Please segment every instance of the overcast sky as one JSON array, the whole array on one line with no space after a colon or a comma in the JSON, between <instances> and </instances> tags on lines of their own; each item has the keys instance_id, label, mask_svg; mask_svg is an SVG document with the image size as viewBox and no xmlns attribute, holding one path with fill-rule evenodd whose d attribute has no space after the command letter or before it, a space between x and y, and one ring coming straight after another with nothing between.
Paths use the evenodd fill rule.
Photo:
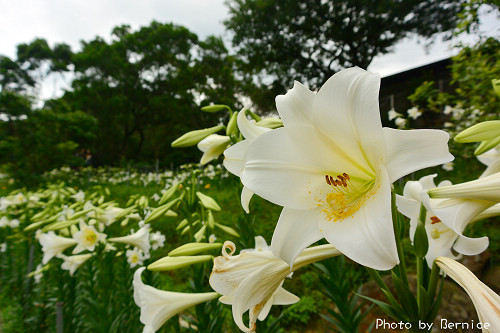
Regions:
<instances>
[{"instance_id":1,"label":"overcast sky","mask_svg":"<svg viewBox=\"0 0 500 333\"><path fill-rule=\"evenodd\" d=\"M229 42L229 35L225 32L222 22L226 17L228 12L223 0L75 0L0 0L0 54L15 57L16 45L32 41L36 37L45 38L52 45L58 42L69 43L74 51L79 49L81 40L89 41L99 35L107 40L113 27L123 24L129 24L135 29L148 24L154 20L161 22L173 22L187 27L202 39L211 34L222 36ZM427 51L413 39L407 39L397 45L394 53L375 58L369 69L383 76L446 58L456 53L451 48L452 42L443 43L439 40ZM489 34L498 36L500 26L497 15L484 16L482 29Z\"/></svg>"}]
</instances>

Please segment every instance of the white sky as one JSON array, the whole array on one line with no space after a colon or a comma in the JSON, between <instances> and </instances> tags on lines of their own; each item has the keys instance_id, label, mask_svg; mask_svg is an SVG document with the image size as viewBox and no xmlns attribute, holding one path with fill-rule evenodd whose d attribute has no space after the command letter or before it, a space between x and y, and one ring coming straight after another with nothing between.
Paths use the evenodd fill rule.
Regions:
<instances>
[{"instance_id":1,"label":"white sky","mask_svg":"<svg viewBox=\"0 0 500 333\"><path fill-rule=\"evenodd\" d=\"M227 9L222 0L76 0L0 0L0 54L15 58L16 44L29 42L38 37L44 38L52 45L58 42L64 42L70 44L74 52L79 49L81 40L89 41L100 35L107 40L113 27L123 24L130 24L134 29L147 25L154 20L161 22L173 22L187 27L202 39L211 34L223 36L229 46L229 35L225 32L222 22L227 16ZM378 72L383 76L443 59L456 53L451 48L452 42L443 43L438 38L433 46L427 51L413 39L404 40L395 47L394 53L375 58L369 68L370 71ZM499 36L500 22L495 14L483 15L482 30L489 35ZM52 87L41 94L49 98L57 88Z\"/></svg>"}]
</instances>

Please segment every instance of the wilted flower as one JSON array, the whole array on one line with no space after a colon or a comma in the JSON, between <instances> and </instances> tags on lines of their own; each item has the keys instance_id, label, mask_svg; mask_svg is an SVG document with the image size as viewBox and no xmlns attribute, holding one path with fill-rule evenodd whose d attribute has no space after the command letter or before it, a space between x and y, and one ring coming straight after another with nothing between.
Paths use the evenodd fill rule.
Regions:
<instances>
[{"instance_id":1,"label":"wilted flower","mask_svg":"<svg viewBox=\"0 0 500 333\"><path fill-rule=\"evenodd\" d=\"M436 260L437 265L451 278L461 286L467 293L471 299L476 309L480 321L483 325L482 332L500 332L500 297L492 290L477 278L471 271L461 264L452 259L444 257L438 257ZM489 327L485 327L487 323Z\"/></svg>"},{"instance_id":2,"label":"wilted flower","mask_svg":"<svg viewBox=\"0 0 500 333\"><path fill-rule=\"evenodd\" d=\"M201 293L182 293L165 291L159 290L142 282L141 275L146 267L141 267L135 272L133 281L134 293L134 301L141 309L140 321L145 325L143 333L152 333L158 330L168 319L192 306L212 300L220 296L217 292Z\"/></svg>"},{"instance_id":3,"label":"wilted flower","mask_svg":"<svg viewBox=\"0 0 500 333\"><path fill-rule=\"evenodd\" d=\"M77 244L79 242L76 240L71 238L67 238L56 235L53 230L46 233L40 234L39 241L41 245L43 253L44 253L42 263L45 264L53 257L60 254L65 250L70 247Z\"/></svg>"},{"instance_id":4,"label":"wilted flower","mask_svg":"<svg viewBox=\"0 0 500 333\"><path fill-rule=\"evenodd\" d=\"M256 250L242 250L239 255L231 256L235 251L235 244L229 241L225 242L222 251L222 255L214 259L214 265L210 280L210 284L213 289L222 295L220 302L232 305L233 318L240 329L246 332L251 332L255 330L257 319L261 320L265 319L272 305L285 305L295 303L300 299L282 288L283 281L291 273L289 265L282 260L274 256L267 246L264 239L256 237ZM307 249L297 258L293 267L293 271L313 262L339 255L339 251L328 244ZM250 321L247 327L243 322L243 314L250 309Z\"/></svg>"},{"instance_id":5,"label":"wilted flower","mask_svg":"<svg viewBox=\"0 0 500 333\"><path fill-rule=\"evenodd\" d=\"M296 257L306 247L324 237L335 247L348 257L363 265L382 270L390 269L399 263L391 215L391 183L403 176L419 169L448 162L453 159L447 148L448 134L438 130L422 130L404 131L387 128L382 128L378 104L380 77L358 68L351 68L340 72L331 77L316 94L298 83L285 95L276 97L277 107L285 127L264 133L249 143L241 178L244 185L267 200L284 207L274 233L271 246L274 253L291 265Z\"/></svg>"}]
</instances>

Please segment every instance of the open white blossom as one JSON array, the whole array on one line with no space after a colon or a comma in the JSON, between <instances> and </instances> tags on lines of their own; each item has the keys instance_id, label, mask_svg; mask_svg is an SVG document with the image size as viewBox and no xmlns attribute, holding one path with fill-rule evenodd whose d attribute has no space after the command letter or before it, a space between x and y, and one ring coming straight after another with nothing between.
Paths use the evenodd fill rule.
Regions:
<instances>
[{"instance_id":1,"label":"open white blossom","mask_svg":"<svg viewBox=\"0 0 500 333\"><path fill-rule=\"evenodd\" d=\"M417 108L419 107L413 107L407 110L407 112L409 117L415 120L421 116L422 114L422 112Z\"/></svg>"},{"instance_id":2,"label":"open white blossom","mask_svg":"<svg viewBox=\"0 0 500 333\"><path fill-rule=\"evenodd\" d=\"M199 293L184 293L165 291L157 289L143 283L141 277L142 273L146 267L141 267L135 272L133 281L134 293L134 301L141 309L140 321L145 325L143 333L153 333L159 329L168 319L192 306L212 300L220 296L217 292Z\"/></svg>"},{"instance_id":3,"label":"open white blossom","mask_svg":"<svg viewBox=\"0 0 500 333\"><path fill-rule=\"evenodd\" d=\"M64 261L60 267L64 270L68 270L71 276L72 275L73 275L78 268L85 262L90 258L91 258L93 254L89 253L86 254L69 256L68 256L61 254L58 255L58 258L60 258L64 260Z\"/></svg>"},{"instance_id":4,"label":"open white blossom","mask_svg":"<svg viewBox=\"0 0 500 333\"><path fill-rule=\"evenodd\" d=\"M121 237L109 238L107 241L120 243L127 244L137 247L142 250L146 254L148 254L151 247L150 238L150 232L149 234L150 225L146 223L143 227L136 232L130 235Z\"/></svg>"},{"instance_id":5,"label":"open white blossom","mask_svg":"<svg viewBox=\"0 0 500 333\"><path fill-rule=\"evenodd\" d=\"M315 94L297 82L287 94L276 98L277 109L285 126L262 134L249 143L246 153L242 158L244 165L241 175L242 183L253 192L274 203L284 207L274 233L271 245L273 253L291 265L299 253L308 246L324 237L346 256L363 265L380 270L387 270L399 264L391 214L391 183L403 176L417 170L451 161L453 157L448 150L449 134L438 130L416 130L408 131L382 128L378 102L380 76L357 68L350 68L334 75Z\"/></svg>"},{"instance_id":6,"label":"open white blossom","mask_svg":"<svg viewBox=\"0 0 500 333\"><path fill-rule=\"evenodd\" d=\"M93 226L88 225L82 220L79 225L79 231L73 234L73 238L78 244L73 250L73 254L79 253L85 250L94 251L95 247L100 241L104 241L107 236L103 233L98 232Z\"/></svg>"},{"instance_id":7,"label":"open white blossom","mask_svg":"<svg viewBox=\"0 0 500 333\"><path fill-rule=\"evenodd\" d=\"M423 204L427 210L426 219L424 222L429 244L429 248L426 256L426 260L430 268L435 258L439 256L446 256L451 258L458 259L461 254L470 255L482 253L489 245L488 237L476 238L470 238L462 235L465 228L477 214L491 206L494 203L482 201L477 201L434 199L430 199L426 193L429 189L436 188L434 181L436 174L427 176L423 177L418 181L410 181L406 183L404 190L404 196L397 195L396 202L399 211L410 219L410 239L413 240L417 226L421 204ZM448 181L443 181L438 186L446 186L452 183ZM456 256L452 251L452 249L460 255Z\"/></svg>"},{"instance_id":8,"label":"open white blossom","mask_svg":"<svg viewBox=\"0 0 500 333\"><path fill-rule=\"evenodd\" d=\"M54 231L50 231L47 233L42 233L39 237L39 241L42 247L43 254L44 252L42 263L45 265L49 260L55 256L61 254L65 250L70 247L75 245L78 243L76 239L62 237L55 234Z\"/></svg>"}]
</instances>

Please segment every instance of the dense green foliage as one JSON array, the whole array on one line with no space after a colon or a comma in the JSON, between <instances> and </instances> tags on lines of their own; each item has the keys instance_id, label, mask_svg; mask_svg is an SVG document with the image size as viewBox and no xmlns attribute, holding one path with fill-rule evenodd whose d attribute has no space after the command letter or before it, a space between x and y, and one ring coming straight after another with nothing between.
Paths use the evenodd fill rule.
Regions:
<instances>
[{"instance_id":1,"label":"dense green foliage","mask_svg":"<svg viewBox=\"0 0 500 333\"><path fill-rule=\"evenodd\" d=\"M310 1L238 0L228 1L230 9L230 16L225 22L227 29L234 33L233 44L242 56L238 67L245 76L258 76L259 80L253 84L251 79L246 81L245 92L262 108L266 111L270 109L276 95L283 93L296 80L316 89L333 74L343 68L354 66L366 68L375 56L390 52L395 43L411 34L429 37L439 32L454 30L463 1L424 1L420 0L410 1Z\"/></svg>"}]
</instances>

